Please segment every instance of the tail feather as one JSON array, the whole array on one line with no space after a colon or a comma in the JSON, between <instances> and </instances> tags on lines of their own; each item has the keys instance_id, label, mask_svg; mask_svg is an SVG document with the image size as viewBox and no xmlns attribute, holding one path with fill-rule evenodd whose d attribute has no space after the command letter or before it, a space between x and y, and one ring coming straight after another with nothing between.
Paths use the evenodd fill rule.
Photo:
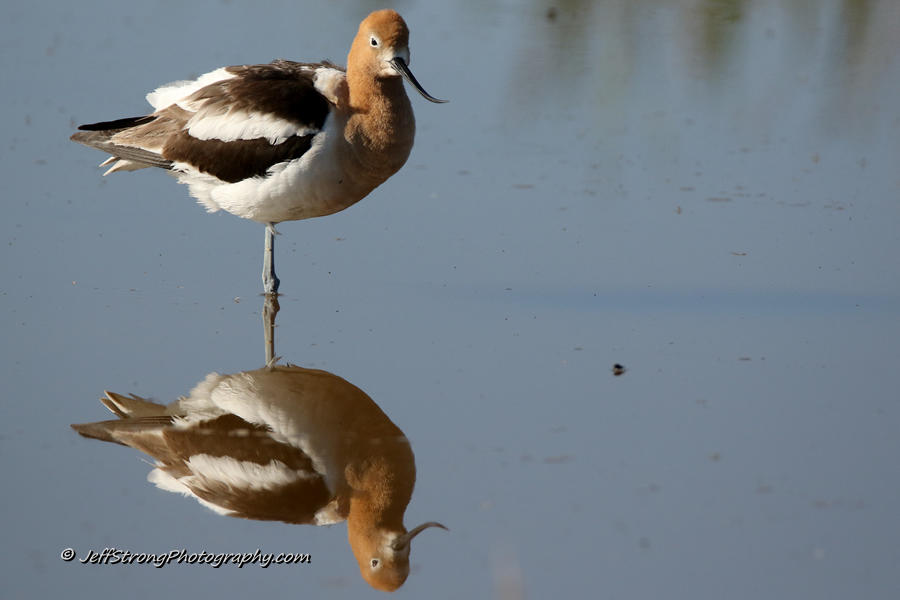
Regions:
<instances>
[{"instance_id":1,"label":"tail feather","mask_svg":"<svg viewBox=\"0 0 900 600\"><path fill-rule=\"evenodd\" d=\"M105 175L115 171L126 170L134 170L152 167L171 169L173 162L163 158L160 153L133 145L121 144L114 140L115 136L130 129L153 123L157 118L156 114L142 117L130 118L79 126L78 131L71 136L71 140L102 151L112 155L112 159L106 161L100 166L105 166L111 162L118 161Z\"/></svg>"},{"instance_id":2,"label":"tail feather","mask_svg":"<svg viewBox=\"0 0 900 600\"><path fill-rule=\"evenodd\" d=\"M166 406L146 400L132 394L129 398L113 392L105 391L106 398L101 398L101 402L121 419L128 419L161 416L165 414Z\"/></svg>"},{"instance_id":3,"label":"tail feather","mask_svg":"<svg viewBox=\"0 0 900 600\"><path fill-rule=\"evenodd\" d=\"M108 424L115 423L119 423L119 421L109 421L105 422L100 422L81 424L72 424L71 427L82 436L93 439L125 445L125 444L114 437L114 429L108 426Z\"/></svg>"},{"instance_id":4,"label":"tail feather","mask_svg":"<svg viewBox=\"0 0 900 600\"><path fill-rule=\"evenodd\" d=\"M81 436L131 447L136 447L135 440L148 433L159 432L164 428L172 425L173 419L170 415L144 418L107 421L81 424L72 424L71 427ZM144 451L143 447L138 449Z\"/></svg>"},{"instance_id":5,"label":"tail feather","mask_svg":"<svg viewBox=\"0 0 900 600\"><path fill-rule=\"evenodd\" d=\"M158 118L154 115L149 115L145 116L120 119L112 121L102 122L82 125L78 127L78 131L100 131L121 130L149 123Z\"/></svg>"}]
</instances>

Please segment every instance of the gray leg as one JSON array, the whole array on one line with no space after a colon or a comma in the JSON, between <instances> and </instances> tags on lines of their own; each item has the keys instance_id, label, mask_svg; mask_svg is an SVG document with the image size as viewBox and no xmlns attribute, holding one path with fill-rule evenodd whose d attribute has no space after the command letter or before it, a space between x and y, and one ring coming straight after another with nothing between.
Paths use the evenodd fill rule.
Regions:
<instances>
[{"instance_id":1,"label":"gray leg","mask_svg":"<svg viewBox=\"0 0 900 600\"><path fill-rule=\"evenodd\" d=\"M274 266L274 242L275 234L274 223L267 223L266 228L264 263L264 267L262 277L264 285L264 290L267 295L276 295L280 282L275 273Z\"/></svg>"}]
</instances>

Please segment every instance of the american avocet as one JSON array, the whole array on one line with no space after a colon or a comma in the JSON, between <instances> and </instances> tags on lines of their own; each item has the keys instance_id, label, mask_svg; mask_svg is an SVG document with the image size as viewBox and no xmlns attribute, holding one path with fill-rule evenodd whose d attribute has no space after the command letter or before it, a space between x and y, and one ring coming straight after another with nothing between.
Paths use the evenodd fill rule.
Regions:
<instances>
[{"instance_id":1,"label":"american avocet","mask_svg":"<svg viewBox=\"0 0 900 600\"><path fill-rule=\"evenodd\" d=\"M105 174L159 166L170 171L210 213L221 210L267 225L263 277L265 293L276 294L280 282L274 272L273 248L276 223L330 215L354 205L399 170L405 164L414 142L415 124L412 108L399 77L404 77L424 98L440 104L422 88L409 69L408 27L395 10L374 11L362 22L350 50L346 71L328 62L311 64L277 60L270 64L221 68L192 81L181 81L161 87L146 97L156 111L150 115L82 126L70 139L113 155L100 166L113 165Z\"/></svg>"},{"instance_id":2,"label":"american avocet","mask_svg":"<svg viewBox=\"0 0 900 600\"><path fill-rule=\"evenodd\" d=\"M377 589L392 591L403 585L409 573L410 541L424 529L444 526L431 521L407 531L402 521L417 479L414 458L408 439L371 398L350 383L325 371L273 364L262 369L230 375L211 374L187 396L165 407L133 395L128 397L108 392L102 402L121 419L71 426L83 436L129 446L152 456L157 462L148 479L163 489L193 497L219 514L250 519L283 521L287 523L325 525L347 520L349 541L364 580Z\"/></svg>"}]
</instances>

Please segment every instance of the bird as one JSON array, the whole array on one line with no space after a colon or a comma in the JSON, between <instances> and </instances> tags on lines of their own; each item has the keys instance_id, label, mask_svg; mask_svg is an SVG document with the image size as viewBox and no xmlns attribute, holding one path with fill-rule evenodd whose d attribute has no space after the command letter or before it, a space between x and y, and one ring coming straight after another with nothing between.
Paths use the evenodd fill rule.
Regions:
<instances>
[{"instance_id":1,"label":"bird","mask_svg":"<svg viewBox=\"0 0 900 600\"><path fill-rule=\"evenodd\" d=\"M274 243L277 223L330 215L354 205L403 167L414 144L415 122L411 103L402 84L404 79L426 99L435 103L446 103L428 94L410 71L409 30L401 15L390 9L372 12L363 20L349 52L346 70L330 62L302 63L279 59L267 64L223 67L192 80L167 84L146 95L155 112L145 116L82 125L69 139L112 155L99 166L111 166L104 174L154 167L165 169L189 188L189 193L210 212L224 211L266 225L263 282L266 295L277 295L280 282L274 270Z\"/></svg>"},{"instance_id":2,"label":"bird","mask_svg":"<svg viewBox=\"0 0 900 600\"><path fill-rule=\"evenodd\" d=\"M191 497L220 514L247 519L280 521L297 524L328 525L347 520L349 542L364 580L377 590L394 591L407 581L411 540L427 528L447 528L437 522L427 522L408 531L402 522L416 482L415 458L408 439L372 399L357 387L330 372L274 363L260 369L227 375L211 373L183 397L166 406L138 397L107 392L101 400L119 419L110 421L71 425L82 436L132 447L157 459L148 479L162 489Z\"/></svg>"}]
</instances>

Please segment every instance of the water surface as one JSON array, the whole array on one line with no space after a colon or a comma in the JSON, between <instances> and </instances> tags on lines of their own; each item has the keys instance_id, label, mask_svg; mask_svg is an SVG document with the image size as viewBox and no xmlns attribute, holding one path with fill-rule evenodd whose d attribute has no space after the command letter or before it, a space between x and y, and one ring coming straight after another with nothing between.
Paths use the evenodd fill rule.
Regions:
<instances>
[{"instance_id":1,"label":"water surface","mask_svg":"<svg viewBox=\"0 0 900 600\"><path fill-rule=\"evenodd\" d=\"M815 598L894 598L900 591L897 360L900 355L900 108L900 11L894 1L622 2L481 3L402 2L395 6L411 26L412 69L428 91L451 102L438 107L411 94L418 121L417 145L406 167L367 199L334 217L280 225L278 266L283 295L274 340L283 361L331 372L365 391L410 439L419 473L406 524L437 520L451 530L425 532L413 542L411 576L397 596L416 597ZM145 94L159 85L228 65L287 59L343 61L360 19L376 7L362 1L328 9L301 2L235 2L58 4L8 3L1 12L3 198L0 324L5 418L0 437L6 557L0 572L10 598L201 595L285 595L348 598L377 596L359 576L343 524L319 528L227 518L145 481L150 467L139 452L79 438L68 424L115 418L97 400L105 389L170 402L207 376L253 370L265 365L261 288L262 227L225 214L207 215L172 178L151 170L101 178L102 155L66 140L78 124L143 114ZM77 559L110 547L135 552L303 552L312 563L287 566L85 565ZM79 558L65 563L59 554L69 547Z\"/></svg>"}]
</instances>

